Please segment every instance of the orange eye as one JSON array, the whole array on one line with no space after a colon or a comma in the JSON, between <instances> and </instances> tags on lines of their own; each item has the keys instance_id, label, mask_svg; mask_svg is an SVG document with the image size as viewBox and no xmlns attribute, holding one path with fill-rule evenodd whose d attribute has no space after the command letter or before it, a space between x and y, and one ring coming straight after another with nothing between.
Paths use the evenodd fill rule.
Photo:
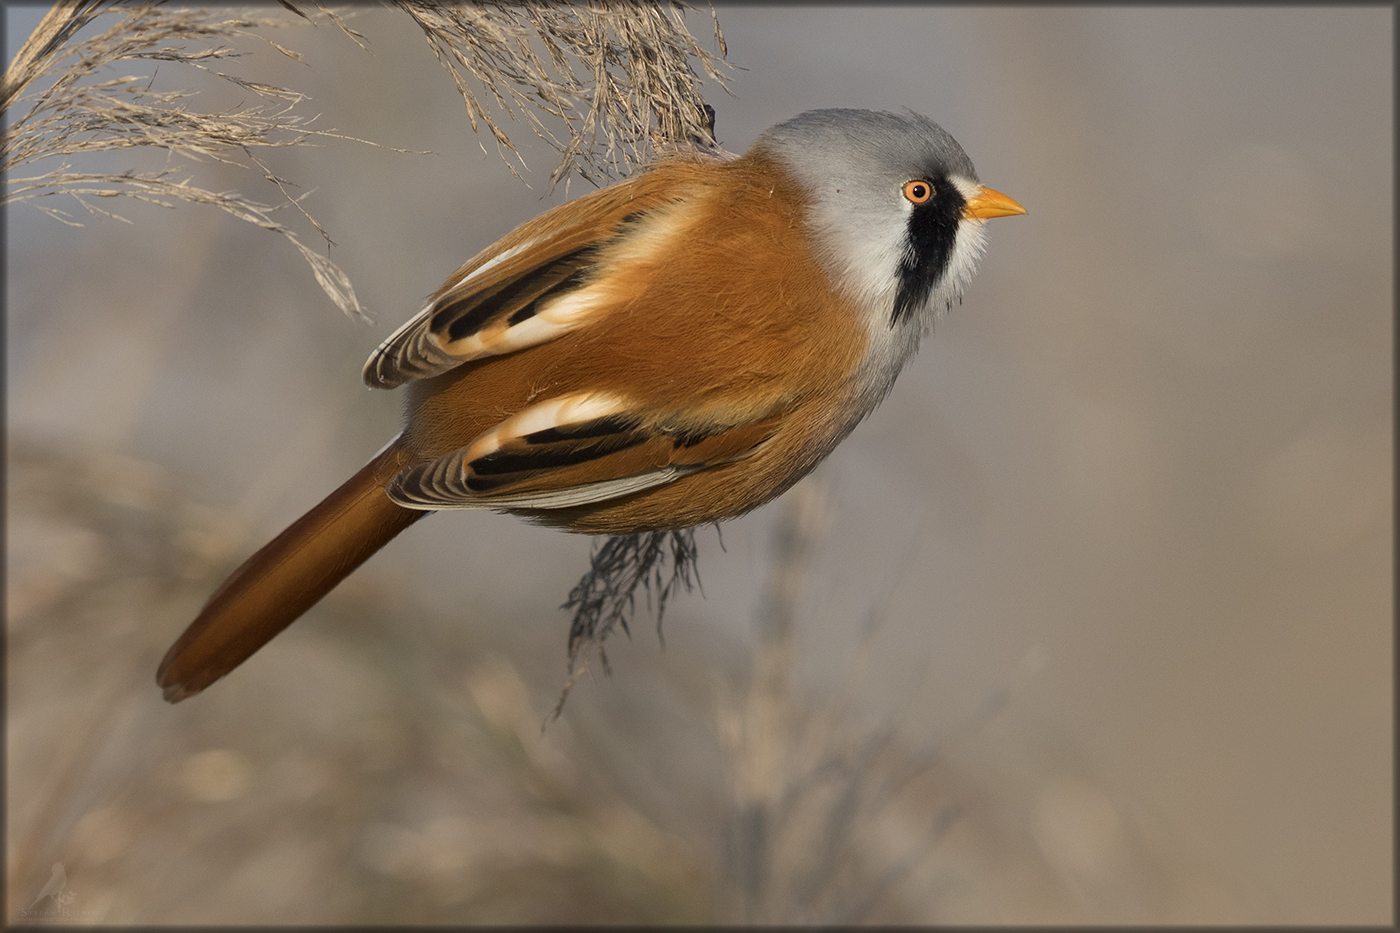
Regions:
<instances>
[{"instance_id":1,"label":"orange eye","mask_svg":"<svg viewBox=\"0 0 1400 933\"><path fill-rule=\"evenodd\" d=\"M929 181L919 179L906 182L903 187L902 192L905 198L912 203L917 205L926 203L933 195L933 186Z\"/></svg>"}]
</instances>

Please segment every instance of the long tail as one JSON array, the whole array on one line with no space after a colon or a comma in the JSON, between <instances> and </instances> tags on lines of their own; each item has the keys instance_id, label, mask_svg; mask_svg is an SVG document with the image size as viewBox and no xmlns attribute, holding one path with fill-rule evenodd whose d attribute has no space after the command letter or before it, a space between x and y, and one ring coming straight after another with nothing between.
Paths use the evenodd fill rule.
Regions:
<instances>
[{"instance_id":1,"label":"long tail","mask_svg":"<svg viewBox=\"0 0 1400 933\"><path fill-rule=\"evenodd\" d=\"M166 700L174 703L196 694L240 664L299 617L392 538L429 512L404 508L391 501L384 492L386 484L410 459L397 439L346 482L242 564L210 598L201 613L167 652L156 677Z\"/></svg>"}]
</instances>

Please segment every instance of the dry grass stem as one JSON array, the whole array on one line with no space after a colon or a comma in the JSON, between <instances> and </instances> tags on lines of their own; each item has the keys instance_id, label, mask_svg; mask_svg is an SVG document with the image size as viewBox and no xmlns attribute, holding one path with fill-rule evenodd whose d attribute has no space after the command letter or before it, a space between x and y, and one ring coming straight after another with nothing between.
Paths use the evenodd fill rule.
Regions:
<instances>
[{"instance_id":1,"label":"dry grass stem","mask_svg":"<svg viewBox=\"0 0 1400 933\"><path fill-rule=\"evenodd\" d=\"M657 634L664 646L662 623L667 602L677 593L699 587L698 554L694 528L680 530L613 536L594 546L589 569L572 590L562 608L573 610L568 646L569 675L550 718L557 719L572 688L587 669L589 658L596 655L605 674L610 672L603 641L619 625L630 638L629 617L634 610L637 590L645 591L649 604L654 596Z\"/></svg>"},{"instance_id":2,"label":"dry grass stem","mask_svg":"<svg viewBox=\"0 0 1400 933\"><path fill-rule=\"evenodd\" d=\"M306 99L300 92L212 70L245 54L228 43L257 39L296 60L299 56L256 32L285 25L283 18L221 10L181 10L150 3L129 6L97 2L57 3L7 70L3 86L4 103L10 111L23 104L0 147L7 185L0 204L28 202L67 194L90 213L118 216L94 206L91 198L128 197L170 208L180 201L213 205L240 219L284 236L305 258L322 288L344 312L364 317L348 276L330 259L306 246L291 228L271 216L290 203L309 219L329 246L333 242L253 150L304 145L313 137L336 137L340 134L314 129L294 109ZM193 163L207 160L254 168L283 193L284 204L272 205L172 178L175 170L105 172L75 171L67 159L134 148L156 148ZM119 65L139 61L169 62L210 73L262 98L266 103L219 112L202 112L191 107L193 90L155 91L150 75L101 76ZM17 174L29 165L56 158L64 160L58 167L32 175ZM50 204L36 204L53 218L76 225L70 213ZM116 19L107 29L79 37L84 29L106 15Z\"/></svg>"},{"instance_id":3,"label":"dry grass stem","mask_svg":"<svg viewBox=\"0 0 1400 933\"><path fill-rule=\"evenodd\" d=\"M474 130L482 122L503 151L525 165L513 142L475 92L468 76L475 79L488 99L513 120L519 113L536 134L560 152L562 159L550 175L553 183L575 172L598 184L674 145L712 145L712 120L701 95L694 62L707 77L723 86L724 41L714 18L718 57L699 44L685 27L683 3L646 4L605 0L584 6L541 3L466 6L420 0L398 0L396 5L416 21L438 61L450 73L465 102ZM563 124L558 132L541 115Z\"/></svg>"},{"instance_id":4,"label":"dry grass stem","mask_svg":"<svg viewBox=\"0 0 1400 933\"><path fill-rule=\"evenodd\" d=\"M876 607L832 699L817 703L791 680L795 634L808 559L828 523L822 490L810 480L793 488L774 534L768 591L756 623L756 643L747 689L720 707L719 735L733 768L733 804L725 855L725 874L736 918L745 922L849 923L900 916L892 890L929 855L956 818L956 807L939 805L929 827L898 851L878 835L883 821L905 819L911 782L929 776L937 753L906 748L894 724L866 726L857 723L849 706L857 681L863 674L884 606ZM926 804L914 804L913 813L927 814Z\"/></svg>"},{"instance_id":5,"label":"dry grass stem","mask_svg":"<svg viewBox=\"0 0 1400 933\"><path fill-rule=\"evenodd\" d=\"M298 91L213 70L247 53L234 49L233 42L261 41L295 61L302 57L259 33L287 25L287 19L250 12L174 9L155 3L124 5L92 0L55 4L6 70L0 92L5 111L17 114L0 146L6 185L0 205L67 194L90 213L117 216L94 207L91 198L129 197L169 207L180 201L210 205L283 236L306 259L323 290L344 312L365 318L349 277L326 256L309 248L289 226L273 219L272 212L291 205L313 225L329 249L334 240L254 151L308 144L317 138L353 138L315 128L295 110L308 99ZM708 77L723 83L718 59L685 30L682 5L598 4L584 8L547 4L461 7L419 0L392 4L412 18L462 94L474 130L482 122L503 152L519 157L516 147L473 88L471 77L510 119L522 114L534 131L563 154L552 182L574 171L599 183L667 147L711 144L712 112L703 104L693 60ZM170 178L174 171L76 172L67 159L134 148L158 148L192 163L209 160L252 168L277 187L283 201L276 205ZM190 106L192 90L155 91L148 75L103 76L123 62L168 62L212 74L260 97L264 103L221 112L202 112ZM365 37L318 1L310 11L285 1L283 6L307 22L330 21L364 48ZM26 167L54 158L65 160L56 169L19 175ZM76 225L70 213L49 203L39 205L50 217ZM86 29L108 15L116 20L103 31ZM716 41L724 52L716 19Z\"/></svg>"}]
</instances>

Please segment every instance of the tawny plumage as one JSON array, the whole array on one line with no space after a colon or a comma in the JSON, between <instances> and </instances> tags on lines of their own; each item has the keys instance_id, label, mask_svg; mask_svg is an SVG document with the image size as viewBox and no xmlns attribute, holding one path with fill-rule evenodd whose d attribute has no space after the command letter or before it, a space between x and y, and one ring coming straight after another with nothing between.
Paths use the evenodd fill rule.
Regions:
<instances>
[{"instance_id":1,"label":"tawny plumage","mask_svg":"<svg viewBox=\"0 0 1400 933\"><path fill-rule=\"evenodd\" d=\"M157 677L172 702L197 692L238 665L414 520L437 508L494 508L581 533L612 534L685 527L741 515L782 493L821 461L884 397L940 305L950 303L971 275L986 218L1024 212L1018 204L978 183L971 164L951 137L925 118L858 111L814 111L767 131L743 158L680 157L563 205L519 227L451 275L420 313L387 339L365 364L364 379L374 388L406 387L405 431L353 478L235 571L167 655Z\"/></svg>"}]
</instances>

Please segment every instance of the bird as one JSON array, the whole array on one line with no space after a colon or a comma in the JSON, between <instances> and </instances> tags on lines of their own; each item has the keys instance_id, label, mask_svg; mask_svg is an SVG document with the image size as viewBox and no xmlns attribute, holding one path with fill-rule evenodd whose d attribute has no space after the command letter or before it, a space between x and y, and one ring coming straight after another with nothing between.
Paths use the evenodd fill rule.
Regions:
<instances>
[{"instance_id":1,"label":"bird","mask_svg":"<svg viewBox=\"0 0 1400 933\"><path fill-rule=\"evenodd\" d=\"M777 497L813 469L885 398L937 316L959 300L984 249L986 220L1027 212L1016 200L981 184L969 156L947 131L917 113L818 108L765 129L743 155L694 149L670 153L627 178L559 205L514 229L451 274L420 311L375 348L361 374L371 388L404 388L403 430L364 467L230 574L157 668L157 682L170 703L194 695L239 665L399 533L436 509L494 509L575 533L613 535L687 528L737 517Z\"/></svg>"},{"instance_id":2,"label":"bird","mask_svg":"<svg viewBox=\"0 0 1400 933\"><path fill-rule=\"evenodd\" d=\"M38 896L27 910L33 911L36 906L46 898L53 897L57 903L61 896L67 881L65 866L59 861L52 864L51 877L45 885Z\"/></svg>"}]
</instances>

